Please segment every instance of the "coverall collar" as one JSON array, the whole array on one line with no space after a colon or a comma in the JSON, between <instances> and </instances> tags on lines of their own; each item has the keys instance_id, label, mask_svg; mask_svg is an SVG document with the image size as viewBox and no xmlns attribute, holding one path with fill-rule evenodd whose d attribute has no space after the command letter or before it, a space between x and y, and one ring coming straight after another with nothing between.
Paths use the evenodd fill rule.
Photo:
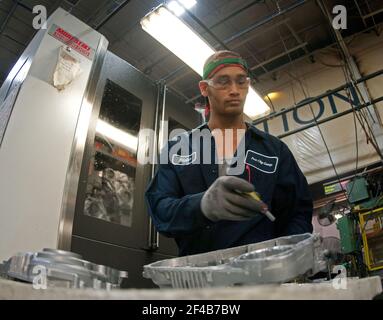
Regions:
<instances>
[{"instance_id":1,"label":"coverall collar","mask_svg":"<svg viewBox=\"0 0 383 320\"><path fill-rule=\"evenodd\" d=\"M214 161L208 165L204 165L200 166L204 179L206 183L207 187L210 187L213 182L218 178L218 164ZM248 126L248 130L246 131L246 135L245 146L245 150L247 149L251 141L252 140L248 138L250 134L254 136L259 139L265 139L267 134L263 132L250 123L246 122ZM216 150L215 141L216 140L212 139L211 151L211 155L212 159L216 159ZM205 122L193 130L199 130L208 129L210 132L207 122ZM245 154L240 155L237 153L238 149L235 152L235 157L245 157ZM200 149L201 147L200 153L203 154L203 147L201 144Z\"/></svg>"},{"instance_id":2,"label":"coverall collar","mask_svg":"<svg viewBox=\"0 0 383 320\"><path fill-rule=\"evenodd\" d=\"M252 124L248 122L244 122L247 124L249 130L258 137L265 139L266 137L266 133L258 129ZM204 123L197 127L196 129L200 129L201 130L206 128L210 130L210 129L207 122L204 122Z\"/></svg>"}]
</instances>

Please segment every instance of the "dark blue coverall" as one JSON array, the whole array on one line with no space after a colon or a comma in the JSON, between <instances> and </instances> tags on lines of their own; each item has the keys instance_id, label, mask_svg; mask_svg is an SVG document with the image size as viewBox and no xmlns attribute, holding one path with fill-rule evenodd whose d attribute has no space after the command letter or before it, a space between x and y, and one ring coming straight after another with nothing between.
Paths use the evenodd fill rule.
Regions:
<instances>
[{"instance_id":1,"label":"dark blue coverall","mask_svg":"<svg viewBox=\"0 0 383 320\"><path fill-rule=\"evenodd\" d=\"M218 177L218 166L215 155L215 143L206 122L194 130L203 130L207 131L211 140L210 152L213 160L211 164L202 164L203 148L203 143L196 149L189 146L188 156L180 158L170 154L172 147L180 138L169 141L162 151L162 156L168 159L168 164L160 164L157 172L147 189L145 196L150 215L158 232L166 236L174 238L178 246L180 256L200 253L263 241L282 236L312 232L312 219L313 205L307 182L287 145L277 138L271 135L261 131L251 124L247 123L248 128L245 135L245 154L238 157L239 161L244 161L246 170L237 176L251 182L276 219L273 223L264 214L255 214L254 218L246 221L228 221L224 220L213 222L206 218L200 208L201 199L205 192ZM183 135L183 140L191 142L192 130ZM200 165L196 161L196 156L200 161Z\"/></svg>"}]
</instances>

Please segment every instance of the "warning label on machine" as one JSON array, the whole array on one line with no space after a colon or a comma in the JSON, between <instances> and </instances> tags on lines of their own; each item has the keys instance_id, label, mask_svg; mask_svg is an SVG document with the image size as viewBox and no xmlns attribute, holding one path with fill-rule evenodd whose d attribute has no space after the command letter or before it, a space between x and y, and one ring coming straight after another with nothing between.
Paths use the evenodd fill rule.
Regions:
<instances>
[{"instance_id":1,"label":"warning label on machine","mask_svg":"<svg viewBox=\"0 0 383 320\"><path fill-rule=\"evenodd\" d=\"M54 24L53 24L48 33L50 35L65 44L69 47L80 53L82 55L91 60L93 60L95 50L85 43L60 27Z\"/></svg>"}]
</instances>

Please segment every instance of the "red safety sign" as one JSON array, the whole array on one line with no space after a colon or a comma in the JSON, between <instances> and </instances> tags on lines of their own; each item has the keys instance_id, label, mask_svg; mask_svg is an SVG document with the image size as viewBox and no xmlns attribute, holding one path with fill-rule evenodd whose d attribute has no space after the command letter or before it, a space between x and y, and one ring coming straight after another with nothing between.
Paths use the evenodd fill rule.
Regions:
<instances>
[{"instance_id":1,"label":"red safety sign","mask_svg":"<svg viewBox=\"0 0 383 320\"><path fill-rule=\"evenodd\" d=\"M58 25L53 24L48 33L50 35L65 44L69 47L80 53L82 55L91 60L93 60L95 50L85 43L62 28L57 26Z\"/></svg>"}]
</instances>

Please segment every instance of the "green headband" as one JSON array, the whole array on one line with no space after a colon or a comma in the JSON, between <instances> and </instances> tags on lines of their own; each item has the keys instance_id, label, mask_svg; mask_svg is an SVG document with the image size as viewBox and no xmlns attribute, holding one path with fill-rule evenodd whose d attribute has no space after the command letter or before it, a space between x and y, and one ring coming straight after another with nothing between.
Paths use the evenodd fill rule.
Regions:
<instances>
[{"instance_id":1,"label":"green headband","mask_svg":"<svg viewBox=\"0 0 383 320\"><path fill-rule=\"evenodd\" d=\"M246 61L240 58L224 58L224 59L213 61L207 64L203 71L203 80L206 80L207 78L211 73L215 69L219 66L222 65L229 64L237 64L243 66L246 71L248 71L248 67Z\"/></svg>"}]
</instances>

